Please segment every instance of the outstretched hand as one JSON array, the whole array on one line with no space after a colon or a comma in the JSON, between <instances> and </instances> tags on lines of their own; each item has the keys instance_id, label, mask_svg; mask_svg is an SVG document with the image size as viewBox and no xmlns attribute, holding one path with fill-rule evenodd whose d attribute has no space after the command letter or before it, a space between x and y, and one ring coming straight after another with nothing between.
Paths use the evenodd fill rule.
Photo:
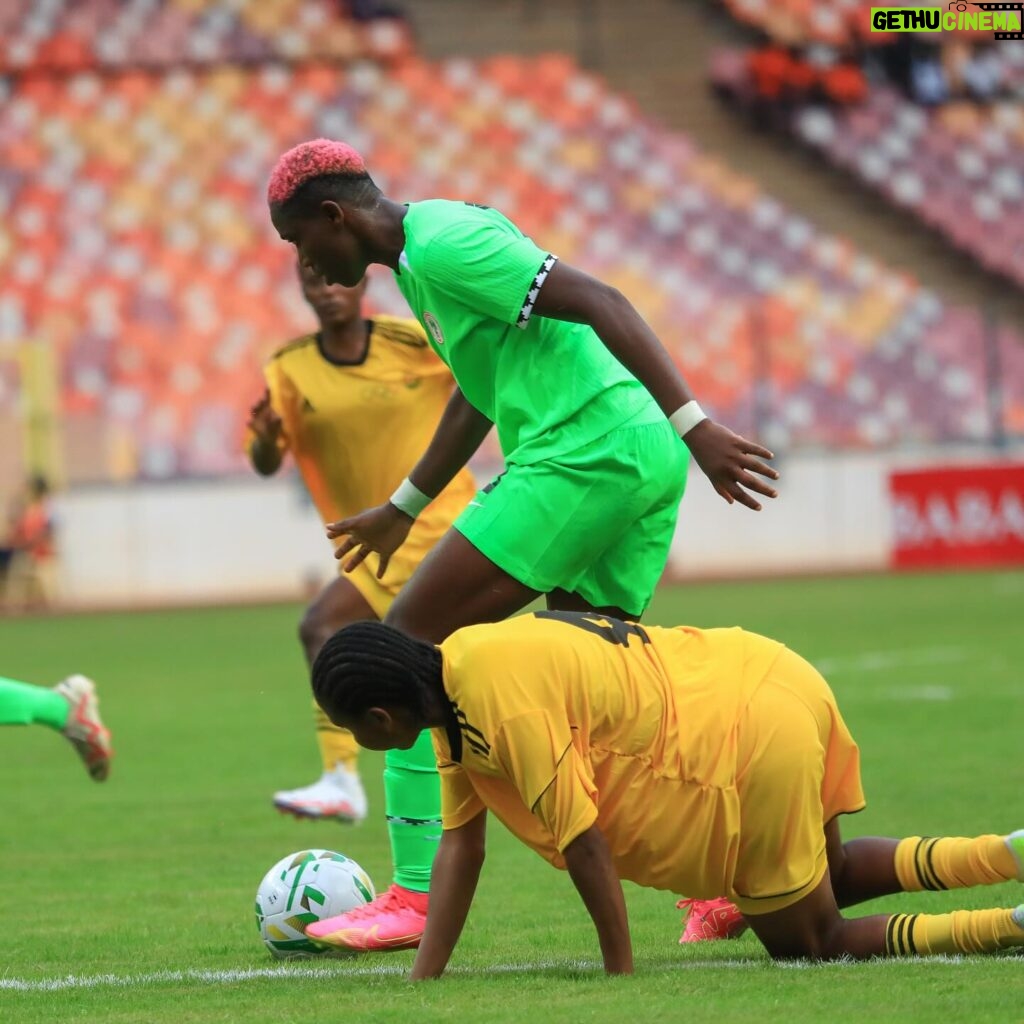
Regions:
<instances>
[{"instance_id":1,"label":"outstretched hand","mask_svg":"<svg viewBox=\"0 0 1024 1024\"><path fill-rule=\"evenodd\" d=\"M762 506L749 491L774 499L778 492L765 481L779 479L778 472L761 460L775 457L768 449L749 441L710 419L705 419L688 431L684 439L697 463L720 495L731 504L737 501L758 512Z\"/></svg>"},{"instance_id":2,"label":"outstretched hand","mask_svg":"<svg viewBox=\"0 0 1024 1024\"><path fill-rule=\"evenodd\" d=\"M415 520L389 502L338 522L327 524L327 534L332 540L343 536L347 538L336 548L335 557L341 560L355 549L355 553L343 566L345 572L351 572L366 559L371 552L378 552L380 563L376 575L378 579L383 577L391 557L406 539Z\"/></svg>"}]
</instances>

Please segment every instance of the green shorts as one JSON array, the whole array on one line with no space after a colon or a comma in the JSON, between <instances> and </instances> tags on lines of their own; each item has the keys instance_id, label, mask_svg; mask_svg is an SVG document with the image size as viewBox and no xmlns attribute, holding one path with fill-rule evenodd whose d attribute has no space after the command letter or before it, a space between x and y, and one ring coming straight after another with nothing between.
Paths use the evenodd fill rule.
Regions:
<instances>
[{"instance_id":1,"label":"green shorts","mask_svg":"<svg viewBox=\"0 0 1024 1024\"><path fill-rule=\"evenodd\" d=\"M670 549L689 464L689 451L665 418L645 414L574 452L530 465L509 464L506 471L479 492L453 525L485 556L518 581L541 593L561 589L578 594L595 607L617 607L637 617L645 610L664 569Z\"/></svg>"}]
</instances>

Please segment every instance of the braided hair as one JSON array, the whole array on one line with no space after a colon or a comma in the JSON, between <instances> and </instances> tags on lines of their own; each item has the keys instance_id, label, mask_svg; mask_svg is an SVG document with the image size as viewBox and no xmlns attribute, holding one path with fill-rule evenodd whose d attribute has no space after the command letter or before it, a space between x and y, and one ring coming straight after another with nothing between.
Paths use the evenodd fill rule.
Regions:
<instances>
[{"instance_id":1,"label":"braided hair","mask_svg":"<svg viewBox=\"0 0 1024 1024\"><path fill-rule=\"evenodd\" d=\"M358 719L371 707L399 708L408 710L421 720L426 718L429 694L442 686L442 663L440 651L433 645L410 637L394 628L378 622L357 622L334 633L324 645L315 660L312 671L312 684L316 702L328 712L347 719Z\"/></svg>"}]
</instances>

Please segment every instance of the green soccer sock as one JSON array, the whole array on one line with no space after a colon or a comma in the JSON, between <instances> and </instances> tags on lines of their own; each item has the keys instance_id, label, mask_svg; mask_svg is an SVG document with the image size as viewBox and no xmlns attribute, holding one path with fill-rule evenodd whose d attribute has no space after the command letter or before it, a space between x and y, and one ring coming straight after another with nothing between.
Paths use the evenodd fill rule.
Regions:
<instances>
[{"instance_id":1,"label":"green soccer sock","mask_svg":"<svg viewBox=\"0 0 1024 1024\"><path fill-rule=\"evenodd\" d=\"M67 722L70 708L68 701L59 693L48 687L38 686L0 677L0 724L45 724L58 731L63 730Z\"/></svg>"},{"instance_id":2,"label":"green soccer sock","mask_svg":"<svg viewBox=\"0 0 1024 1024\"><path fill-rule=\"evenodd\" d=\"M410 750L390 750L386 752L384 778L385 807L393 858L395 883L416 892L429 891L432 864L441 837L440 786L434 753L429 731L425 730Z\"/></svg>"}]
</instances>

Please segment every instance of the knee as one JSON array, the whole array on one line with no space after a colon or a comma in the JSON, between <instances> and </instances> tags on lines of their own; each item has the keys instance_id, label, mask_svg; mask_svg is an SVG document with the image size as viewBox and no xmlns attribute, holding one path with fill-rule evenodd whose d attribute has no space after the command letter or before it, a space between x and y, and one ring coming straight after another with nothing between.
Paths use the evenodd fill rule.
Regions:
<instances>
[{"instance_id":1,"label":"knee","mask_svg":"<svg viewBox=\"0 0 1024 1024\"><path fill-rule=\"evenodd\" d=\"M327 621L315 604L307 609L299 623L298 632L300 642L311 664L333 631L331 623Z\"/></svg>"},{"instance_id":2,"label":"knee","mask_svg":"<svg viewBox=\"0 0 1024 1024\"><path fill-rule=\"evenodd\" d=\"M768 951L773 960L784 961L799 959L818 961L828 961L840 959L850 956L854 951L847 941L845 922L841 917L837 922L791 937L790 941L769 948Z\"/></svg>"}]
</instances>

